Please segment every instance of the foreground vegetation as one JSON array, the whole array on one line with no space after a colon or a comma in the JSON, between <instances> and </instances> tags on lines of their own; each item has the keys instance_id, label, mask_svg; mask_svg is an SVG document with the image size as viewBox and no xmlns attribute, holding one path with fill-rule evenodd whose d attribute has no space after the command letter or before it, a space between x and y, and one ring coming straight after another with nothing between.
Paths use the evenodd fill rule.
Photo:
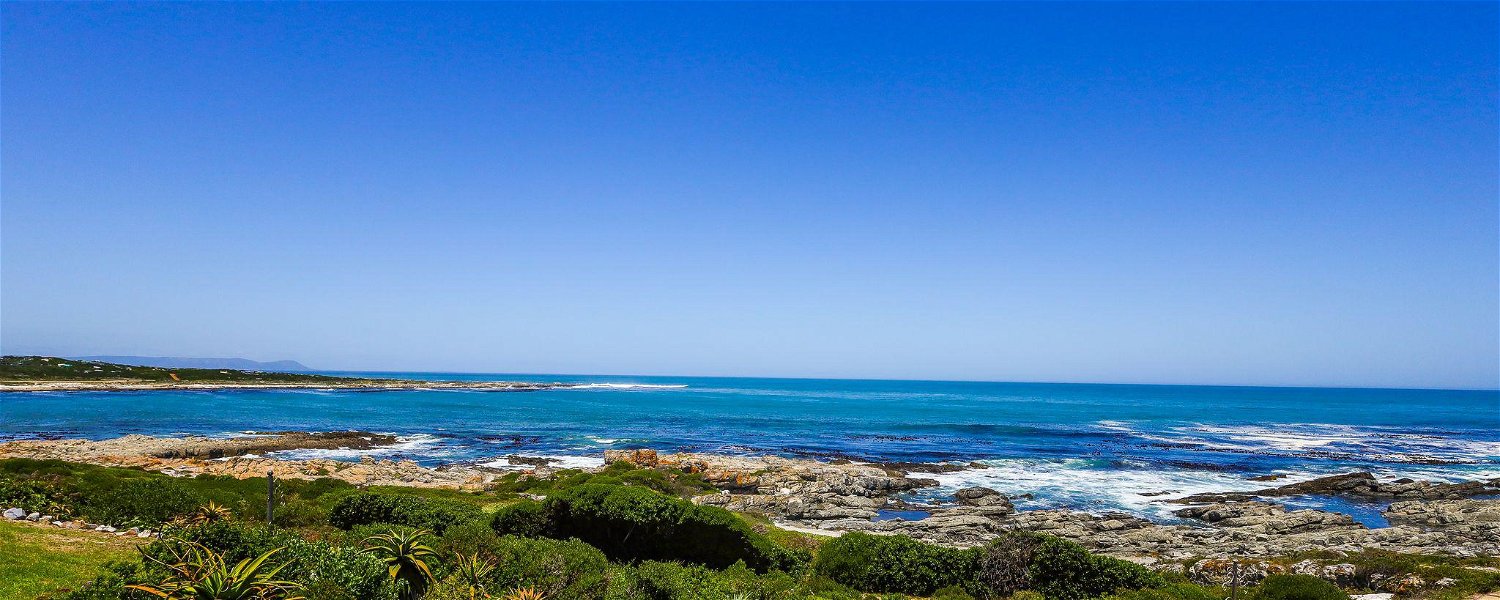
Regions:
<instances>
[{"instance_id":1,"label":"foreground vegetation","mask_svg":"<svg viewBox=\"0 0 1500 600\"><path fill-rule=\"evenodd\" d=\"M1129 562L1097 555L1062 539L1016 532L973 550L939 547L903 537L851 533L830 540L771 528L764 520L691 503L689 497L712 490L701 478L674 470L637 470L619 463L597 473L568 472L547 481L512 475L483 493L405 488L358 488L333 479L281 482L274 528L265 523L264 480L216 477L174 478L142 471L50 461L0 459L0 505L122 527L149 527L162 533L131 551L132 543L101 533L71 531L34 524L6 524L0 533L7 554L30 557L0 566L0 598L132 599L149 598L306 598L314 600L635 599L823 599L902 598L1057 600L1220 600L1228 591L1192 584L1180 575L1161 575ZM1450 576L1457 582L1443 594L1464 594L1500 588L1500 574L1472 570L1455 561L1376 554L1343 558L1372 573L1401 571ZM1321 579L1275 574L1244 596L1252 600L1344 600L1345 592ZM74 552L43 536L98 538L101 547Z\"/></svg>"}]
</instances>

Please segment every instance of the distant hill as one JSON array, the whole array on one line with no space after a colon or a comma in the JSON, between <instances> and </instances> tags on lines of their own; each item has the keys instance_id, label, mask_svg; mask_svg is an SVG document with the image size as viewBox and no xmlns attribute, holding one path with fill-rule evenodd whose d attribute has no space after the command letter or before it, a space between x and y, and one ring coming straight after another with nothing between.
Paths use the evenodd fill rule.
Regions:
<instances>
[{"instance_id":1,"label":"distant hill","mask_svg":"<svg viewBox=\"0 0 1500 600\"><path fill-rule=\"evenodd\" d=\"M309 372L313 370L295 360L286 360L263 362L240 358L204 358L170 357L116 356L80 356L72 359L140 366L170 368L215 369L229 369L247 371L286 372Z\"/></svg>"}]
</instances>

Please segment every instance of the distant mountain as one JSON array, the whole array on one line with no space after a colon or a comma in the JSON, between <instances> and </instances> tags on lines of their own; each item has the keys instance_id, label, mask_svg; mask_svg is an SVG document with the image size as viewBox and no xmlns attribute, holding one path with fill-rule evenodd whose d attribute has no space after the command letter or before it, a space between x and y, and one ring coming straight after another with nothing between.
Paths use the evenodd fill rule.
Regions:
<instances>
[{"instance_id":1,"label":"distant mountain","mask_svg":"<svg viewBox=\"0 0 1500 600\"><path fill-rule=\"evenodd\" d=\"M309 372L313 370L295 360L286 360L263 362L240 358L203 358L169 357L117 356L81 356L72 358L79 360L86 360L139 366L173 368L222 369L275 372Z\"/></svg>"}]
</instances>

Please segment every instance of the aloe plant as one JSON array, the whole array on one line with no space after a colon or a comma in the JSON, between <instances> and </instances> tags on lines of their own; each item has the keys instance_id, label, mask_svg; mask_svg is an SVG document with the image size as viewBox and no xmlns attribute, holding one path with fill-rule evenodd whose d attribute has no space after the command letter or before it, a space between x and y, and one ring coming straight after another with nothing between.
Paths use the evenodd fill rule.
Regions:
<instances>
[{"instance_id":1,"label":"aloe plant","mask_svg":"<svg viewBox=\"0 0 1500 600\"><path fill-rule=\"evenodd\" d=\"M229 520L231 516L229 509L213 501L209 501L208 503L196 509L188 518L188 522L193 525L199 525L221 521Z\"/></svg>"},{"instance_id":2,"label":"aloe plant","mask_svg":"<svg viewBox=\"0 0 1500 600\"><path fill-rule=\"evenodd\" d=\"M485 578L495 569L495 565L489 560L481 557L477 554L460 554L455 557L453 574L463 586L463 590L471 600L476 600L489 597L484 584Z\"/></svg>"},{"instance_id":3,"label":"aloe plant","mask_svg":"<svg viewBox=\"0 0 1500 600\"><path fill-rule=\"evenodd\" d=\"M159 584L134 584L127 587L172 600L302 600L301 596L293 595L302 587L296 582L276 579L276 575L285 565L267 569L267 561L282 548L276 548L254 558L247 558L230 567L221 555L197 543L189 543L174 550L171 562L160 560L141 551L147 560L166 568L169 576Z\"/></svg>"},{"instance_id":4,"label":"aloe plant","mask_svg":"<svg viewBox=\"0 0 1500 600\"><path fill-rule=\"evenodd\" d=\"M389 575L397 585L399 594L402 600L412 600L422 596L433 579L433 575L427 561L436 557L436 553L422 541L429 535L424 530L399 530L384 534L372 536L365 540L368 549L386 563Z\"/></svg>"}]
</instances>

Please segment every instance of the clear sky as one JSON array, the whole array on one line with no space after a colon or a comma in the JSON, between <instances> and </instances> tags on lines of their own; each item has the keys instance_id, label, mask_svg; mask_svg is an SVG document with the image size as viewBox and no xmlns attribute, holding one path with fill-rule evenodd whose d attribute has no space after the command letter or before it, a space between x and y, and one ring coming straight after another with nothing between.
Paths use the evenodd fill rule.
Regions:
<instances>
[{"instance_id":1,"label":"clear sky","mask_svg":"<svg viewBox=\"0 0 1500 600\"><path fill-rule=\"evenodd\" d=\"M6 353L166 355L296 359L317 368L522 372L1389 386L1494 387L1500 383L1500 126L1497 122L1500 16L1492 3L930 4L94 4L5 2L0 8L1 349Z\"/></svg>"}]
</instances>

